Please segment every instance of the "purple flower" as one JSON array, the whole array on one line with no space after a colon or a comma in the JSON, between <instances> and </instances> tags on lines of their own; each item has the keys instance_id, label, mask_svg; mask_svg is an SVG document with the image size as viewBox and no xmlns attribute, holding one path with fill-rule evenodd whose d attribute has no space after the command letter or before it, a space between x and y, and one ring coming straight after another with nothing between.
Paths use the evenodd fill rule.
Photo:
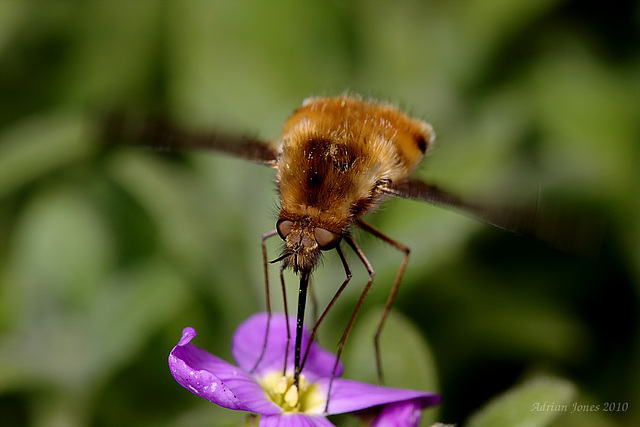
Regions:
<instances>
[{"instance_id":1,"label":"purple flower","mask_svg":"<svg viewBox=\"0 0 640 427\"><path fill-rule=\"evenodd\" d=\"M169 357L170 371L179 384L193 393L226 408L250 412L259 415L259 426L334 426L325 416L333 414L352 412L372 416L374 426L417 426L422 409L435 405L441 400L439 395L431 393L405 389L395 389L338 378L342 371L342 364L338 365L336 376L332 383L327 410L327 392L336 356L312 342L303 371L300 376L298 388L292 387L293 377L293 344L289 345L286 372L283 367L287 348L287 327L285 315L277 314L272 315L267 344L262 359L257 367L253 369L262 351L267 321L267 313L261 313L253 316L241 324L235 332L232 342L232 350L237 366L223 360L190 343L197 334L193 328L185 327L180 341L172 350ZM290 320L290 333L293 341L295 334L295 320ZM305 330L302 349L306 349L309 342L309 335Z\"/></svg>"}]
</instances>

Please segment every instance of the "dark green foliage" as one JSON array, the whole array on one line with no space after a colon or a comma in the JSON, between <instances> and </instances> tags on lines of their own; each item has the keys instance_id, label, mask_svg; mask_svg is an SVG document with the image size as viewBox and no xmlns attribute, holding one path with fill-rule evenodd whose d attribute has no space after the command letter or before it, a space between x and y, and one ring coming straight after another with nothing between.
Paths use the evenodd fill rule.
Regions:
<instances>
[{"instance_id":1,"label":"dark green foliage","mask_svg":"<svg viewBox=\"0 0 640 427\"><path fill-rule=\"evenodd\" d=\"M488 227L453 213L408 200L392 200L370 221L413 251L394 311L387 331L390 385L440 389L443 405L425 418L461 424L482 407L469 425L531 425L598 426L631 425L640 417L640 335L638 315L640 288L640 79L639 8L637 2L591 5L578 1L470 1L320 2L34 1L0 0L0 417L2 425L134 426L239 425L245 418L216 407L182 389L169 374L165 359L186 325L198 329L198 345L228 359L231 334L240 321L265 307L259 237L275 225L273 172L267 168L207 153L172 156L98 144L99 116L111 108L166 110L187 126L199 129L215 128L275 139L284 120L307 96L352 92L392 101L433 124L439 138L418 176L461 194L505 203L533 200L540 194L543 204L587 216L595 213L608 219L601 244L591 240L590 259L572 255ZM401 255L375 240L355 233L378 273L359 325L347 346L345 375L373 379L364 358L374 354L369 330L399 266ZM319 335L322 345L333 350L367 275L350 253L354 279ZM326 302L344 277L338 257L330 253L312 283L320 301ZM529 411L536 401L555 400L570 411L542 414ZM606 402L630 402L626 411L604 411ZM599 405L598 410L570 413L571 404ZM278 256L279 245L270 243L270 260ZM288 276L292 302L297 281ZM401 361L404 350L416 376ZM272 268L272 283L277 286L277 267Z\"/></svg>"}]
</instances>

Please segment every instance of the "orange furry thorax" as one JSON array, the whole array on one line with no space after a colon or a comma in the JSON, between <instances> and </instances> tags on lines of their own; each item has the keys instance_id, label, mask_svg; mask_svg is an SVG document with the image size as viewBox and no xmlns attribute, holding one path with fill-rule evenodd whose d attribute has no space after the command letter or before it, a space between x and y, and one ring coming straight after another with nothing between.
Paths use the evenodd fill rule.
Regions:
<instances>
[{"instance_id":1,"label":"orange furry thorax","mask_svg":"<svg viewBox=\"0 0 640 427\"><path fill-rule=\"evenodd\" d=\"M411 118L390 105L370 102L352 97L344 96L335 98L311 98L306 100L285 123L281 140L281 154L277 164L277 181L281 204L280 219L297 220L307 219L316 226L338 233L346 233L349 225L355 219L374 209L384 196L375 189L382 183L396 181L410 176L422 159L434 136L431 126L421 121Z\"/></svg>"}]
</instances>

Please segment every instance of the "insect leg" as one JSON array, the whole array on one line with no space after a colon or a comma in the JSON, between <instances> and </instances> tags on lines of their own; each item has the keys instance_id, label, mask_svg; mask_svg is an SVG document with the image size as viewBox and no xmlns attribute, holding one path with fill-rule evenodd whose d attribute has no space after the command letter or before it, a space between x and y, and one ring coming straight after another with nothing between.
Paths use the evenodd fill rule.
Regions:
<instances>
[{"instance_id":1,"label":"insect leg","mask_svg":"<svg viewBox=\"0 0 640 427\"><path fill-rule=\"evenodd\" d=\"M301 369L303 368L307 358L311 344L313 341L314 337L316 337L318 328L328 313L351 279L352 275L350 268L342 250L339 245L335 248L338 253L344 268L346 277L345 279L334 295L329 303L320 316L316 321L311 331L309 343L308 343L302 363Z\"/></svg>"},{"instance_id":2,"label":"insect leg","mask_svg":"<svg viewBox=\"0 0 640 427\"><path fill-rule=\"evenodd\" d=\"M311 304L312 317L315 323L317 323L318 318L318 304L317 295L315 291L315 284L312 279L309 284L309 300ZM315 337L317 341L318 336L316 332ZM315 339L312 335L311 340ZM304 360L303 363L304 366Z\"/></svg>"},{"instance_id":3,"label":"insect leg","mask_svg":"<svg viewBox=\"0 0 640 427\"><path fill-rule=\"evenodd\" d=\"M380 335L390 311L396 296L405 270L409 259L410 249L406 246L392 239L362 219L355 220L361 229L388 243L400 251L404 253L404 256L388 297L385 306L383 314L375 333L374 338L374 343L376 359L376 364L379 383L383 384L382 366L380 354L379 341Z\"/></svg>"},{"instance_id":4,"label":"insect leg","mask_svg":"<svg viewBox=\"0 0 640 427\"><path fill-rule=\"evenodd\" d=\"M330 396L332 386L336 371L343 349L354 323L355 319L366 296L370 288L374 278L375 272L372 266L364 254L355 242L350 236L344 236L343 238L351 247L363 263L369 274L369 279L362 292L358 300L347 326L339 343L334 365L328 388L328 396ZM328 398L325 407L325 412L328 412L329 400Z\"/></svg>"},{"instance_id":5,"label":"insect leg","mask_svg":"<svg viewBox=\"0 0 640 427\"><path fill-rule=\"evenodd\" d=\"M287 337L284 361L283 368L283 376L285 376L288 362L289 350L290 343L291 339L291 335L289 322L288 305L287 301L286 290L283 273L285 268L284 264L281 264L279 271L279 275L280 279L283 302L284 311L286 326L287 333Z\"/></svg>"},{"instance_id":6,"label":"insect leg","mask_svg":"<svg viewBox=\"0 0 640 427\"><path fill-rule=\"evenodd\" d=\"M272 312L271 310L270 289L269 283L268 268L266 245L266 240L278 234L276 229L271 231L263 234L261 240L263 267L265 286L265 295L266 309L268 314L265 335L261 352L259 357L250 371L250 372L254 372L262 360L266 349L269 331Z\"/></svg>"}]
</instances>

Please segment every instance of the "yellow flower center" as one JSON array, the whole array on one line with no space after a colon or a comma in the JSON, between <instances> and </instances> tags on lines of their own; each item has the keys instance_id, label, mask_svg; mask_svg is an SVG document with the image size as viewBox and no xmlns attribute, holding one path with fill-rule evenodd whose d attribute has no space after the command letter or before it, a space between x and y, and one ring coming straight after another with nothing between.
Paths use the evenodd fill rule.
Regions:
<instances>
[{"instance_id":1,"label":"yellow flower center","mask_svg":"<svg viewBox=\"0 0 640 427\"><path fill-rule=\"evenodd\" d=\"M283 375L278 372L273 372L264 376L259 382L271 400L283 409L283 413L292 413L299 412L307 414L321 414L324 410L326 398L315 383L308 384L303 374L299 376L297 387L293 383L293 375L289 374Z\"/></svg>"}]
</instances>

